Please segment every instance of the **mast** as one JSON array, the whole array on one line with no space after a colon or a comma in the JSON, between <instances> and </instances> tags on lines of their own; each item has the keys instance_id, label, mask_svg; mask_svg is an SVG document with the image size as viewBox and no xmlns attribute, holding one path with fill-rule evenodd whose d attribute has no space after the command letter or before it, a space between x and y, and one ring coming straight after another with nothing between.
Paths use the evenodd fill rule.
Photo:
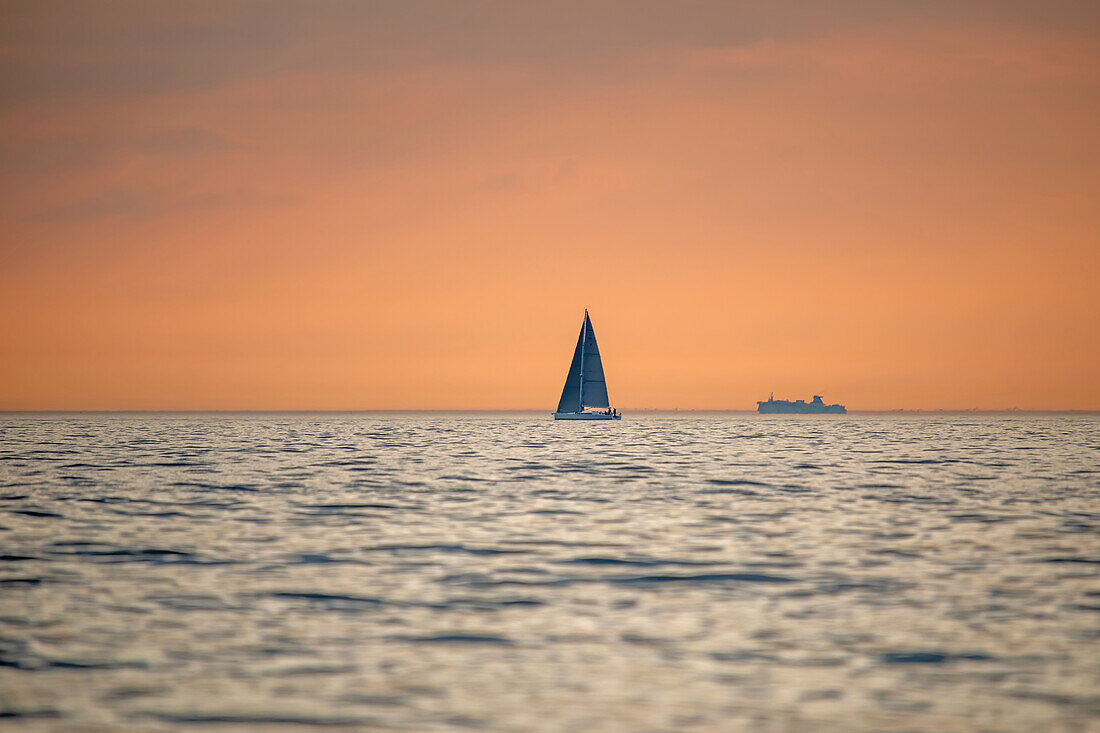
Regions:
<instances>
[{"instance_id":1,"label":"mast","mask_svg":"<svg viewBox=\"0 0 1100 733\"><path fill-rule=\"evenodd\" d=\"M588 326L588 312L585 308L585 316L582 325L582 339L580 363L579 384L579 411L583 412L584 408L584 352L586 345Z\"/></svg>"}]
</instances>

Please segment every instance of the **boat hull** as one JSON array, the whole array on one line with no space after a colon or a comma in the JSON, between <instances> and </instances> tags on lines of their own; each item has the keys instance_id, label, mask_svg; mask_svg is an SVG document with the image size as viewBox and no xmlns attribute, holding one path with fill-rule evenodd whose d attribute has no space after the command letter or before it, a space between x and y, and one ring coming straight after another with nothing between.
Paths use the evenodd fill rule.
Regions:
<instances>
[{"instance_id":1,"label":"boat hull","mask_svg":"<svg viewBox=\"0 0 1100 733\"><path fill-rule=\"evenodd\" d=\"M792 404L769 404L766 402L758 402L758 413L763 414L846 414L846 408L841 405L828 405L815 407L812 403Z\"/></svg>"},{"instance_id":2,"label":"boat hull","mask_svg":"<svg viewBox=\"0 0 1100 733\"><path fill-rule=\"evenodd\" d=\"M554 413L554 420L583 420L587 421L598 420L621 420L621 414L613 414L589 412L578 412L576 413Z\"/></svg>"}]
</instances>

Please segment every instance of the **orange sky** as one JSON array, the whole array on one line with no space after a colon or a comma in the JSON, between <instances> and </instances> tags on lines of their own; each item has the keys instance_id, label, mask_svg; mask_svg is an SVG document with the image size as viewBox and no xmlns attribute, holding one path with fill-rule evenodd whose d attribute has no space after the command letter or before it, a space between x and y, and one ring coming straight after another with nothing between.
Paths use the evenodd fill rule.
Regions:
<instances>
[{"instance_id":1,"label":"orange sky","mask_svg":"<svg viewBox=\"0 0 1100 733\"><path fill-rule=\"evenodd\" d=\"M817 9L770 3L438 3L6 3L0 7L0 409L245 409L554 408L585 306L600 338L613 402L622 407L750 409L758 398L822 395L856 409L925 408L1100 409L1100 11L1084 3L824 3Z\"/></svg>"}]
</instances>

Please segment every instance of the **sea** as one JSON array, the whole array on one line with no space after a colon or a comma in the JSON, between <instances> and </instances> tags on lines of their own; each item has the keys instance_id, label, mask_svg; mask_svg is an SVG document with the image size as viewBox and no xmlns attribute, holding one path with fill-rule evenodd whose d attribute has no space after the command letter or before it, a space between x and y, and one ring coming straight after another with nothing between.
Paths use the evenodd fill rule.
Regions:
<instances>
[{"instance_id":1,"label":"sea","mask_svg":"<svg viewBox=\"0 0 1100 733\"><path fill-rule=\"evenodd\" d=\"M412 731L1100 731L1100 415L872 415L820 416L627 412L622 422L554 422L548 413L0 414L0 729L43 731L387 730Z\"/></svg>"}]
</instances>

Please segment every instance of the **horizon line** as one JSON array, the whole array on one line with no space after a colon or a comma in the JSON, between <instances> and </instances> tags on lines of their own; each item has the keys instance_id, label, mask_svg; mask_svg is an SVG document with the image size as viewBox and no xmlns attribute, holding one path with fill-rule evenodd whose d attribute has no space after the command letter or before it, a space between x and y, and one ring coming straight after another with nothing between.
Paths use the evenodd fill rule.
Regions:
<instances>
[{"instance_id":1,"label":"horizon line","mask_svg":"<svg viewBox=\"0 0 1100 733\"><path fill-rule=\"evenodd\" d=\"M0 409L0 414L160 414L194 414L198 413L253 414L312 414L327 413L336 414L359 413L462 413L483 414L506 413L542 413L553 414L553 409L539 408L88 408L69 408L47 409ZM847 414L1100 414L1100 408L891 408L887 409L849 409ZM754 409L720 408L648 408L617 408L622 412L637 412L666 414L687 413L734 414L761 414Z\"/></svg>"}]
</instances>

